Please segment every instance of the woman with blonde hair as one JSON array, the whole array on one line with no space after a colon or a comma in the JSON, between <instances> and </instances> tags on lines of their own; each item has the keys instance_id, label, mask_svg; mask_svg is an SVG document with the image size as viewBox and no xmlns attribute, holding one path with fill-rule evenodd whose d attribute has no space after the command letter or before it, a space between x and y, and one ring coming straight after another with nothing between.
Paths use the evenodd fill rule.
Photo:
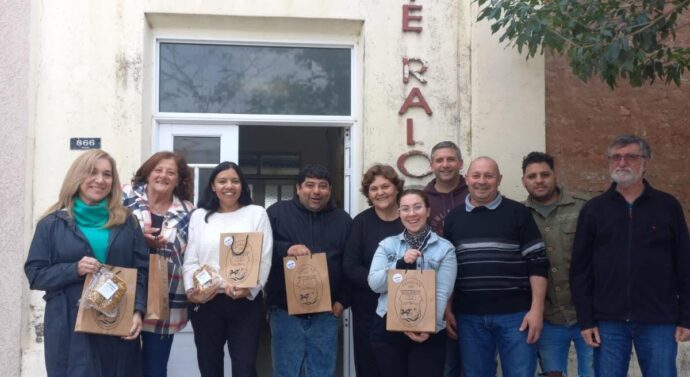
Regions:
<instances>
[{"instance_id":1,"label":"woman with blonde hair","mask_svg":"<svg viewBox=\"0 0 690 377\"><path fill-rule=\"evenodd\" d=\"M142 233L136 221L122 204L122 193L114 159L103 150L92 150L83 153L73 162L64 179L57 201L38 222L24 268L31 289L45 291L44 299L46 303L44 319L45 361L48 377L63 376L132 376L140 374L140 352L139 335L146 306L146 284L148 256ZM79 302L86 275L96 273L102 264L138 269L132 326L128 337L121 337L74 332Z\"/></svg>"}]
</instances>

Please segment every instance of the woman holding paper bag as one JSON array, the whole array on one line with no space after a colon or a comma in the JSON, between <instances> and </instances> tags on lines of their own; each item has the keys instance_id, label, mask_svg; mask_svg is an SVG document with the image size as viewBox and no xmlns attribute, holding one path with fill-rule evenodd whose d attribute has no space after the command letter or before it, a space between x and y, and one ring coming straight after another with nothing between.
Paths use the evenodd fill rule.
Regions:
<instances>
[{"instance_id":1,"label":"woman holding paper bag","mask_svg":"<svg viewBox=\"0 0 690 377\"><path fill-rule=\"evenodd\" d=\"M401 234L389 237L381 242L373 258L368 279L369 284L374 292L380 293L375 317L372 323L372 346L377 364L384 376L409 377L418 376L431 377L442 376L444 367L446 338L443 314L454 285L457 270L455 252L453 245L433 232L427 222L430 213L428 199L422 190L408 189L401 193L399 200L399 208L400 218L405 229ZM434 270L436 275L436 324L434 333L406 332L390 332L386 330L386 315L388 311L388 271L392 269L411 269Z\"/></svg>"},{"instance_id":2,"label":"woman holding paper bag","mask_svg":"<svg viewBox=\"0 0 690 377\"><path fill-rule=\"evenodd\" d=\"M248 183L238 165L231 162L221 162L212 172L196 211L191 215L188 243L184 263L184 283L188 300L197 304L191 314L199 367L202 377L223 377L224 346L227 342L232 364L232 377L256 376L256 357L258 349L260 328L264 315L263 303L261 290L266 282L271 266L273 242L271 227L266 211L262 207L252 204ZM221 241L221 233L262 232L262 242L258 285L252 288L241 288L227 282L221 294L214 293L209 297L200 294L198 286L206 282L201 276L209 277L206 270L200 274L202 268L220 271L220 241L231 248L235 241L231 236Z\"/></svg>"},{"instance_id":3,"label":"woman holding paper bag","mask_svg":"<svg viewBox=\"0 0 690 377\"><path fill-rule=\"evenodd\" d=\"M166 295L168 307L165 313L153 313L149 304L149 312L143 322L142 335L142 351L143 377L165 377L174 334L186 326L188 318L188 304L182 281L182 271L183 257L187 243L187 236L190 212L194 208L191 202L193 185L193 177L184 157L176 153L165 151L156 153L143 163L132 179L131 185L124 186L124 205L130 209L139 222L141 228L153 262L163 266L152 265L148 268L162 268L161 273L165 274L164 287L153 287L149 284L149 293L160 293ZM149 294L149 303L154 298ZM150 278L157 275L150 273Z\"/></svg>"},{"instance_id":4,"label":"woman holding paper bag","mask_svg":"<svg viewBox=\"0 0 690 377\"><path fill-rule=\"evenodd\" d=\"M44 321L45 360L48 377L103 376L132 376L140 374L140 354L139 335L146 306L146 286L148 255L142 233L136 221L122 204L122 193L114 159L100 149L83 152L73 163L64 178L57 202L49 209L37 225L24 268L31 289L47 291L43 298L46 302ZM137 269L136 285L126 289L135 289L134 312L121 315L132 315L132 325L129 336L123 337L90 334L74 331L80 299L86 275L96 273L103 264Z\"/></svg>"}]
</instances>

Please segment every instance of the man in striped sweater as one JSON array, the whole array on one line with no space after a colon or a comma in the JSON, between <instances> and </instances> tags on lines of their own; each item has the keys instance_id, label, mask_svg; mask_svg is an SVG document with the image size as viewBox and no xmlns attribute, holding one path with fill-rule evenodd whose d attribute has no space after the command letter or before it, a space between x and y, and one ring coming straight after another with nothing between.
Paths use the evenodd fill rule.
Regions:
<instances>
[{"instance_id":1,"label":"man in striped sweater","mask_svg":"<svg viewBox=\"0 0 690 377\"><path fill-rule=\"evenodd\" d=\"M451 305L456 318L461 361L464 377L487 377L496 375L495 355L498 350L503 377L533 377L536 371L537 343L542 328L543 310L547 284L548 264L541 235L528 209L520 203L504 197L498 192L501 176L497 163L489 157L479 157L470 164L466 178L470 194L466 198L464 206L460 206L451 211L445 221L444 236L456 246L458 273Z\"/></svg>"}]
</instances>

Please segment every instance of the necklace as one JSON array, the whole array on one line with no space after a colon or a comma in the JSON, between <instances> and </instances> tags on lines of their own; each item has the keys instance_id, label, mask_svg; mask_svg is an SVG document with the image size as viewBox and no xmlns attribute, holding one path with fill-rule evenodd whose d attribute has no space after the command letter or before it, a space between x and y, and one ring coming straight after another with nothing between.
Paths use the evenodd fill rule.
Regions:
<instances>
[{"instance_id":1,"label":"necklace","mask_svg":"<svg viewBox=\"0 0 690 377\"><path fill-rule=\"evenodd\" d=\"M244 243L242 248L239 252L235 250L236 241L235 243L234 240L235 236L232 236L233 240L233 241L230 247L233 254L238 256L244 254L244 253L246 250L248 243L248 233L245 237Z\"/></svg>"}]
</instances>

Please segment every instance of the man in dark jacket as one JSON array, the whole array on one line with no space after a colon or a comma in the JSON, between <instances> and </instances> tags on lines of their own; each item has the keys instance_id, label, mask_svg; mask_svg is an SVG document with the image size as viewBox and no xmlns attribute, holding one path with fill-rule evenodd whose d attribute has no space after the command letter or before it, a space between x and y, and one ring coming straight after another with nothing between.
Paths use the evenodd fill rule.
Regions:
<instances>
[{"instance_id":1,"label":"man in dark jacket","mask_svg":"<svg viewBox=\"0 0 690 377\"><path fill-rule=\"evenodd\" d=\"M338 349L338 329L341 315L347 305L346 288L342 265L343 254L351 222L350 216L343 210L337 208L331 199L331 177L326 168L320 165L307 165L299 172L294 199L276 203L267 209L273 232L274 246L272 267L266 288L272 338L273 376L298 377L304 368L305 374L311 376L332 376L335 371ZM332 302L332 312L293 316L288 314L283 263L283 257L307 255L320 252L326 253Z\"/></svg>"},{"instance_id":2,"label":"man in dark jacket","mask_svg":"<svg viewBox=\"0 0 690 377\"><path fill-rule=\"evenodd\" d=\"M572 295L582 335L587 343L595 348L594 357L595 375L600 376L626 376L633 344L644 376L664 377L677 375L676 364L677 342L690 340L690 238L681 206L673 196L653 188L643 178L651 157L650 147L644 139L630 135L622 135L615 138L608 148L609 171L613 182L608 191L588 202L580 214L574 243L570 277Z\"/></svg>"},{"instance_id":3,"label":"man in dark jacket","mask_svg":"<svg viewBox=\"0 0 690 377\"><path fill-rule=\"evenodd\" d=\"M449 212L457 206L463 204L468 193L468 189L464 177L460 174L463 164L461 151L457 145L450 141L443 141L435 144L431 151L431 160L430 167L434 174L434 179L428 183L424 190L430 203L430 213L429 222L434 232L443 237L444 221ZM445 369L444 373L445 377L461 377L461 367L459 363L459 353L457 344L456 325L455 318L449 306L443 316L447 323L448 336Z\"/></svg>"}]
</instances>

